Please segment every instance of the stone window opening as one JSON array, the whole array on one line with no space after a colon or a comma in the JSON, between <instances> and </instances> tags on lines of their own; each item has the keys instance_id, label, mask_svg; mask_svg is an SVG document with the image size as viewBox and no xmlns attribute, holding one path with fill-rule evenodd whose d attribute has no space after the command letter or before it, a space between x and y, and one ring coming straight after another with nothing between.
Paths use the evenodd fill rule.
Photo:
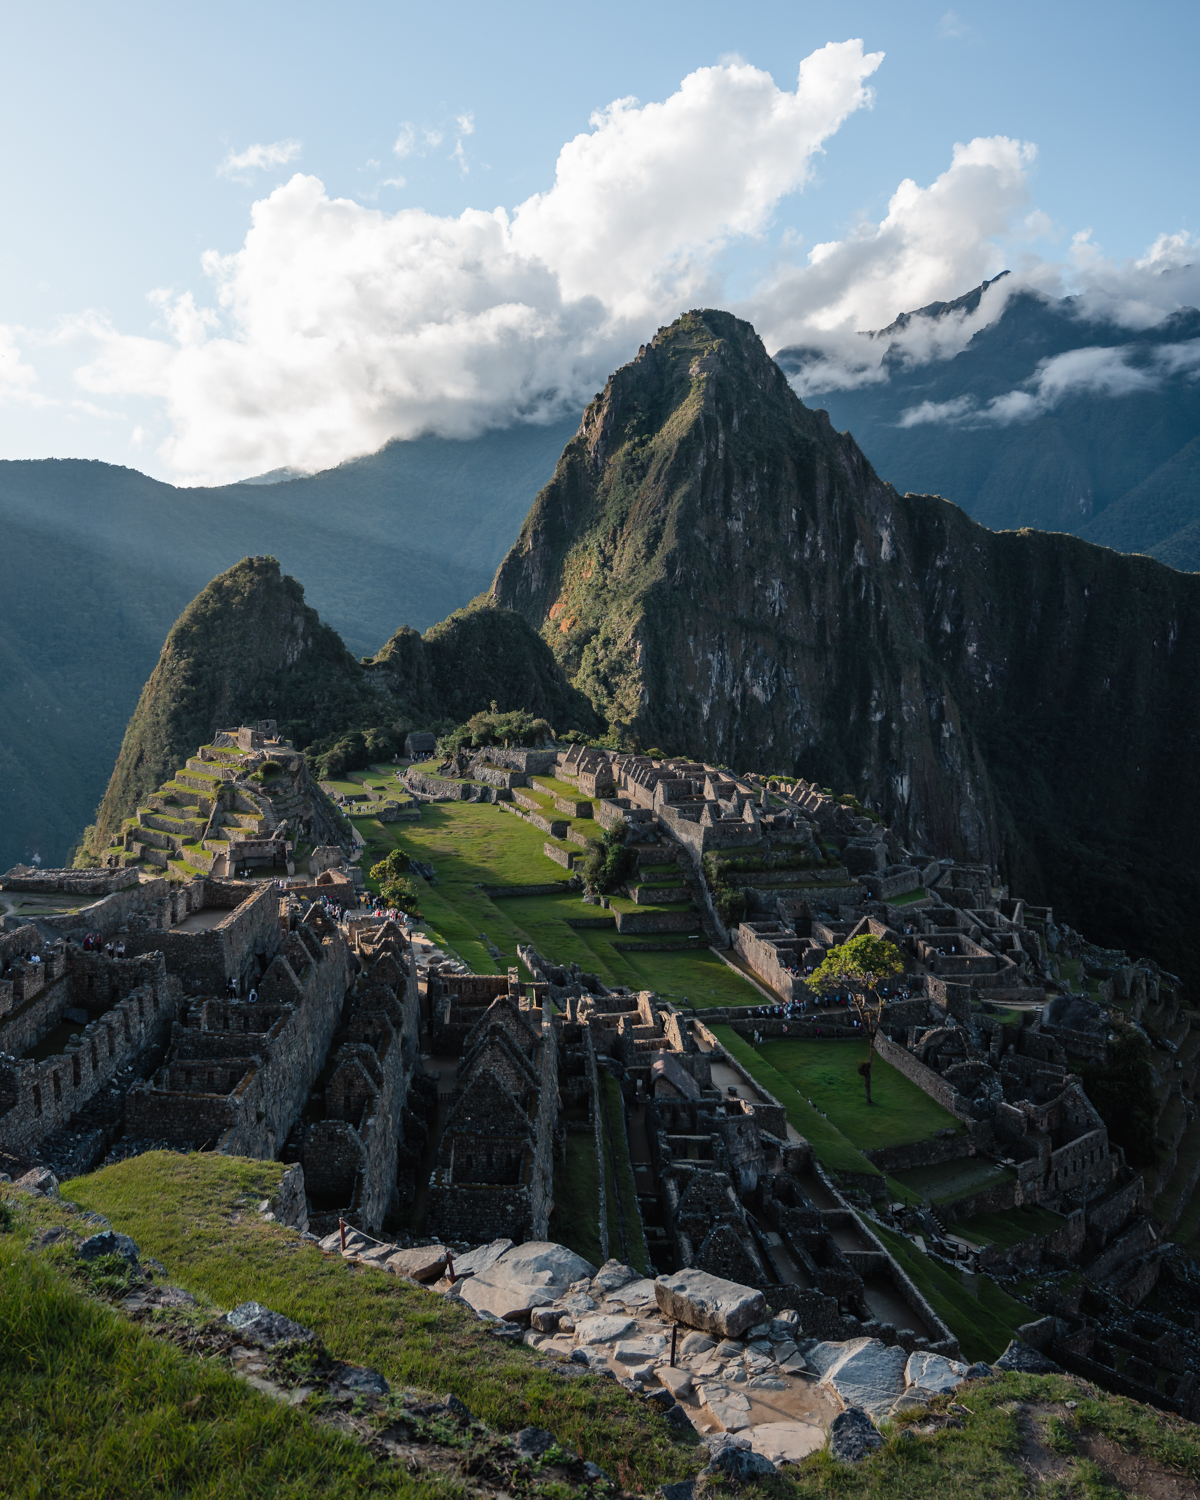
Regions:
<instances>
[{"instance_id":1,"label":"stone window opening","mask_svg":"<svg viewBox=\"0 0 1200 1500\"><path fill-rule=\"evenodd\" d=\"M81 1083L81 1070L79 1057L77 1053L72 1058L72 1082L74 1087L79 1087Z\"/></svg>"},{"instance_id":2,"label":"stone window opening","mask_svg":"<svg viewBox=\"0 0 1200 1500\"><path fill-rule=\"evenodd\" d=\"M52 1074L52 1079L54 1098L56 1103L61 1103L62 1096L61 1081L59 1072L55 1070Z\"/></svg>"},{"instance_id":3,"label":"stone window opening","mask_svg":"<svg viewBox=\"0 0 1200 1500\"><path fill-rule=\"evenodd\" d=\"M42 1112L42 1099L40 1086L35 1084L33 1087L33 1095L34 1111L36 1116L41 1116Z\"/></svg>"}]
</instances>

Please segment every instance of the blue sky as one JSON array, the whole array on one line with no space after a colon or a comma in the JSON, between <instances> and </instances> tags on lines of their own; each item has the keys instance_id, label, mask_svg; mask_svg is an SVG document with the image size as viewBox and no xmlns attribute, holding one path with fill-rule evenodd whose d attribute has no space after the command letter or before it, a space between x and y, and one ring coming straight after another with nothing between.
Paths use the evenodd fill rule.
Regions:
<instances>
[{"instance_id":1,"label":"blue sky","mask_svg":"<svg viewBox=\"0 0 1200 1500\"><path fill-rule=\"evenodd\" d=\"M1161 235L1191 234L1197 226L1197 58L1200 6L1177 4L709 4L509 5L63 5L4 8L0 162L7 216L0 244L0 327L7 329L7 384L0 380L0 457L95 456L187 481L236 476L284 462L313 467L423 427L453 432L546 412L549 389L575 397L693 296L737 307L777 341L809 328L844 326L966 290L982 274L1021 259L1050 291L1075 285L1094 260L1114 274ZM477 317L481 283L463 270L483 249L456 239L452 274L420 280L422 240L399 247L384 218L423 208L434 238L466 210L514 209L553 187L559 152L614 100L669 101L696 70L747 66L773 79L777 99L739 73L741 93L712 96L711 108L746 126L746 159L776 154L777 176L750 204L714 192L711 216L677 244L636 238L648 216L679 221L707 184L656 135L654 173L630 199L527 213L524 237L486 277L495 306L534 309L520 328L470 325L470 353L427 330ZM949 170L955 143L1001 138L1037 147L1019 156L983 152L974 170L993 177L954 199L962 253L935 255L928 231L860 296L848 271L836 287L787 282L781 264L806 265L814 244L849 245L882 220L904 179L925 190ZM796 90L801 59L854 37L883 60L859 67L839 53L837 78L860 93L823 123L795 160L772 122ZM632 263L621 283L562 245L563 221L594 211L631 226ZM219 273L201 255L242 253L255 206L298 171L324 191L277 202L263 214L263 245ZM577 174L621 172L623 143L659 128L639 115L575 168ZM410 280L380 308L357 303L361 279L385 280L400 257ZM331 228L328 201L347 200L367 212ZM217 170L255 145L265 166ZM702 99L675 122L690 131L711 105ZM397 352L420 323L422 360ZM351 243L376 235L380 248L360 262ZM634 287L639 254L654 296ZM310 309L300 327L283 327L297 305Z\"/></svg>"}]
</instances>

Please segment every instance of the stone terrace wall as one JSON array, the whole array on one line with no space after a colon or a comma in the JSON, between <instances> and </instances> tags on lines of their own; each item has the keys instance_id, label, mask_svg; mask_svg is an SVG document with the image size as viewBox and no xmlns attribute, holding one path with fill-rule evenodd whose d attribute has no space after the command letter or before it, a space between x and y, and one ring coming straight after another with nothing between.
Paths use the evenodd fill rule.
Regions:
<instances>
[{"instance_id":1,"label":"stone terrace wall","mask_svg":"<svg viewBox=\"0 0 1200 1500\"><path fill-rule=\"evenodd\" d=\"M74 1115L147 1045L164 1040L178 1009L182 991L177 980L168 976L160 954L153 961L107 960L109 964L141 976L142 982L95 1020L82 1027L78 1040L69 1042L63 1053L38 1062L0 1063L0 1147L19 1153L31 1153L48 1134L69 1124ZM79 955L85 959L104 955Z\"/></svg>"},{"instance_id":2,"label":"stone terrace wall","mask_svg":"<svg viewBox=\"0 0 1200 1500\"><path fill-rule=\"evenodd\" d=\"M906 1048L893 1042L881 1032L876 1036L876 1050L879 1055L953 1115L966 1123L974 1123L963 1107L956 1090L936 1072L911 1054Z\"/></svg>"},{"instance_id":3,"label":"stone terrace wall","mask_svg":"<svg viewBox=\"0 0 1200 1500\"><path fill-rule=\"evenodd\" d=\"M164 878L157 878L116 891L91 905L70 912L39 919L41 923L66 937L79 941L89 932L98 933L107 941L127 925L130 918L160 911L156 903L169 899L178 911L182 900L183 909L173 920L180 920L191 911L200 909L203 903L203 882L196 880L182 888L174 887Z\"/></svg>"},{"instance_id":4,"label":"stone terrace wall","mask_svg":"<svg viewBox=\"0 0 1200 1500\"><path fill-rule=\"evenodd\" d=\"M164 951L169 969L179 976L187 992L221 994L229 978L249 977L255 958L269 959L280 947L279 892L271 882L205 882L204 887L204 909L233 907L229 916L214 927L192 933L173 930L132 933L125 939L127 952Z\"/></svg>"}]
</instances>

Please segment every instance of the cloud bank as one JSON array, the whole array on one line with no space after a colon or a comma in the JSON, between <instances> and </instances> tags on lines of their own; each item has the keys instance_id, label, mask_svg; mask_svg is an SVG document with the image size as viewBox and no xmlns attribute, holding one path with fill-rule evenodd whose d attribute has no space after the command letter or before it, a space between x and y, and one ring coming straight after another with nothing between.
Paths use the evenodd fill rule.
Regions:
<instances>
[{"instance_id":1,"label":"cloud bank","mask_svg":"<svg viewBox=\"0 0 1200 1500\"><path fill-rule=\"evenodd\" d=\"M515 207L442 218L414 208L389 214L328 195L315 177L298 174L255 205L244 245L233 255L206 254L202 263L216 290L216 307L201 307L192 294L156 294L167 338L130 337L92 317L85 328L99 347L77 378L92 394L150 396L165 402L173 431L161 453L174 472L193 481L213 481L289 465L313 470L421 431L464 437L490 426L576 409L658 323L720 293L712 262L733 238L762 233L779 199L805 185L822 145L851 113L871 103L867 81L883 58L852 41L825 46L802 61L795 90L781 90L764 71L739 62L696 70L661 104L621 99L593 116L590 129L561 148L553 186ZM399 156L431 144L406 127L395 145ZM459 144L471 123L458 121Z\"/></svg>"},{"instance_id":2,"label":"cloud bank","mask_svg":"<svg viewBox=\"0 0 1200 1500\"><path fill-rule=\"evenodd\" d=\"M270 143L259 143L251 145L241 152L230 151L217 167L217 174L242 182L249 182L254 172L274 168L289 163L300 154L303 145L299 140L289 139Z\"/></svg>"},{"instance_id":3,"label":"cloud bank","mask_svg":"<svg viewBox=\"0 0 1200 1500\"><path fill-rule=\"evenodd\" d=\"M164 409L171 430L158 455L181 483L215 483L277 468L315 470L425 431L461 438L516 421L545 421L579 407L658 325L697 305L726 305L755 324L770 350L801 346L799 394L887 379L884 355L917 364L952 356L1023 287L1058 297L1083 284L1079 313L1130 328L1152 327L1185 301L1200 301L1187 236L1164 236L1135 263L1115 266L1081 233L1062 264L1037 258L1029 246L1053 226L1030 202L1034 145L1000 135L954 145L947 169L925 186L907 178L896 188L881 219L806 250L785 235L751 294L732 302L723 290L722 261L737 243L765 246L780 201L806 187L825 144L849 117L872 103L869 81L883 59L854 40L826 45L803 60L792 91L738 58L692 72L664 101L617 100L592 115L589 129L561 147L552 185L515 206L440 216L412 207L393 213L329 194L317 177L298 173L254 204L244 244L233 254L202 257L212 297L162 290L154 294L162 335L134 338L94 313L74 320L70 333L87 338L94 352L74 377L90 396L148 398ZM1113 351L1090 350L1064 365L1052 361L1027 385L983 409L957 403L914 408L907 423L1019 420L1088 382L1098 390L1167 376ZM465 175L474 120L464 112L451 133L407 123L392 147L399 160L443 150ZM289 139L230 154L220 168L230 176L285 165L301 148ZM1015 273L988 287L977 305L894 323L898 312L953 298L1015 262Z\"/></svg>"}]
</instances>

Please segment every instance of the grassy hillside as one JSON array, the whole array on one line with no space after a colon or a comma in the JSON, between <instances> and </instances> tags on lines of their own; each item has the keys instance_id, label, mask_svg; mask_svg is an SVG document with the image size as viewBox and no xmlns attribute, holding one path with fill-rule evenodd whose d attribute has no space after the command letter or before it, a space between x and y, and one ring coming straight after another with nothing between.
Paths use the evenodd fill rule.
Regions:
<instances>
[{"instance_id":1,"label":"grassy hillside","mask_svg":"<svg viewBox=\"0 0 1200 1500\"><path fill-rule=\"evenodd\" d=\"M12 1500L131 1500L184 1495L212 1500L290 1500L463 1495L462 1483L386 1461L230 1376L220 1361L182 1352L116 1310L104 1275L82 1276L61 1231L80 1235L90 1229L61 1204L19 1195L0 1185L0 1483ZM532 1350L498 1344L467 1313L382 1272L348 1265L258 1218L252 1205L278 1181L279 1165L214 1156L155 1153L64 1186L83 1206L104 1213L201 1300L201 1309L254 1298L314 1328L334 1355L377 1368L396 1387L411 1385L440 1397L450 1390L499 1432L540 1424L605 1468L619 1483L642 1494L695 1473L707 1455L668 1440L660 1416L607 1380L558 1377ZM1076 1500L1107 1500L1124 1491L1166 1499L1191 1493L1200 1481L1200 1439L1195 1426L1064 1377L1006 1376L974 1383L961 1398L943 1397L901 1418L886 1434L882 1449L857 1466L839 1465L821 1452L758 1484L774 1500L900 1496L922 1500L963 1492L988 1500L1020 1500L1032 1490ZM530 1475L526 1499L566 1500L567 1490Z\"/></svg>"}]
</instances>

